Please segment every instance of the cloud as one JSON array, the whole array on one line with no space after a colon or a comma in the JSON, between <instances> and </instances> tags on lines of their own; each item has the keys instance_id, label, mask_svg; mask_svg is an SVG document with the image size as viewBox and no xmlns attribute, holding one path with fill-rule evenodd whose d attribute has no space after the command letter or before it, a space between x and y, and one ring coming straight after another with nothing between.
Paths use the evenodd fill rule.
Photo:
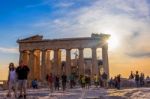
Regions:
<instances>
[{"instance_id":1,"label":"cloud","mask_svg":"<svg viewBox=\"0 0 150 99\"><path fill-rule=\"evenodd\" d=\"M30 4L25 6L25 8L33 8L41 6L44 6L48 4L50 2L45 1L43 2L42 2L34 4Z\"/></svg>"},{"instance_id":2,"label":"cloud","mask_svg":"<svg viewBox=\"0 0 150 99\"><path fill-rule=\"evenodd\" d=\"M19 52L18 53L18 48L8 48L0 47L0 53L7 53L18 54Z\"/></svg>"},{"instance_id":3,"label":"cloud","mask_svg":"<svg viewBox=\"0 0 150 99\"><path fill-rule=\"evenodd\" d=\"M139 58L148 57L150 58L150 52L142 52L136 53L137 52L133 53L127 53L128 56L133 57Z\"/></svg>"},{"instance_id":4,"label":"cloud","mask_svg":"<svg viewBox=\"0 0 150 99\"><path fill-rule=\"evenodd\" d=\"M149 29L150 23L150 4L146 1L148 0L128 0L124 1L120 0L93 0L93 2L91 5L78 8L72 10L68 12L63 12L63 16L52 19L44 19L36 22L30 26L39 29L37 28L42 28L45 32L46 37L57 35L58 38L69 37L75 37L90 36L90 34L94 32L99 33L108 33L117 37L118 42L120 42L120 46L119 47L116 51L120 51L122 54L126 55L126 53L131 53L135 54L132 56L142 56L142 54L138 55L133 53L136 52L149 52L150 50L150 45L146 42L150 42L149 37L150 39L150 27Z\"/></svg>"},{"instance_id":5,"label":"cloud","mask_svg":"<svg viewBox=\"0 0 150 99\"><path fill-rule=\"evenodd\" d=\"M54 7L59 8L66 8L70 7L75 3L71 2L62 2L55 4Z\"/></svg>"},{"instance_id":6,"label":"cloud","mask_svg":"<svg viewBox=\"0 0 150 99\"><path fill-rule=\"evenodd\" d=\"M68 2L60 1L56 3L55 1L47 0L46 1L44 0L43 1L38 3L26 5L25 8L33 8L37 7L46 6L53 8L67 8L73 6L74 2Z\"/></svg>"}]
</instances>

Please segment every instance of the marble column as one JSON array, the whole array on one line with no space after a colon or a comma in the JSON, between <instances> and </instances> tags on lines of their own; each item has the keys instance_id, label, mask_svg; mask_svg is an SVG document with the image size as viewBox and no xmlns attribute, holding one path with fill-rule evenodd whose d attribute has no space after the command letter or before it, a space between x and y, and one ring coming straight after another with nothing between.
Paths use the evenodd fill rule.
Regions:
<instances>
[{"instance_id":1,"label":"marble column","mask_svg":"<svg viewBox=\"0 0 150 99\"><path fill-rule=\"evenodd\" d=\"M41 71L40 64L40 51L36 51L36 57L35 55L36 60L35 63L36 61L35 66L36 66L35 69L36 69L35 74L35 78L38 80L40 80L40 76L41 72L40 69Z\"/></svg>"},{"instance_id":2,"label":"marble column","mask_svg":"<svg viewBox=\"0 0 150 99\"><path fill-rule=\"evenodd\" d=\"M19 62L22 60L23 60L23 51L20 51Z\"/></svg>"},{"instance_id":3,"label":"marble column","mask_svg":"<svg viewBox=\"0 0 150 99\"><path fill-rule=\"evenodd\" d=\"M58 49L55 49L54 52L54 67L53 65L54 69L53 67L54 73L54 75L58 75L59 74L58 71Z\"/></svg>"},{"instance_id":4,"label":"marble column","mask_svg":"<svg viewBox=\"0 0 150 99\"><path fill-rule=\"evenodd\" d=\"M26 51L24 53L24 60L23 60L25 65L28 65L29 57L29 53L30 52Z\"/></svg>"},{"instance_id":5,"label":"marble column","mask_svg":"<svg viewBox=\"0 0 150 99\"><path fill-rule=\"evenodd\" d=\"M83 52L83 48L79 48L79 75L84 75L84 59Z\"/></svg>"},{"instance_id":6,"label":"marble column","mask_svg":"<svg viewBox=\"0 0 150 99\"><path fill-rule=\"evenodd\" d=\"M31 80L35 79L34 78L34 50L30 50L29 53L29 60L28 65L30 69L29 78Z\"/></svg>"},{"instance_id":7,"label":"marble column","mask_svg":"<svg viewBox=\"0 0 150 99\"><path fill-rule=\"evenodd\" d=\"M70 49L66 49L66 62L65 71L67 75L70 75L71 73L71 50Z\"/></svg>"},{"instance_id":8,"label":"marble column","mask_svg":"<svg viewBox=\"0 0 150 99\"><path fill-rule=\"evenodd\" d=\"M93 78L94 74L98 74L98 68L97 57L96 48L92 48L92 76Z\"/></svg>"},{"instance_id":9,"label":"marble column","mask_svg":"<svg viewBox=\"0 0 150 99\"><path fill-rule=\"evenodd\" d=\"M28 52L29 51L23 51L21 52L20 53L20 57L19 61L21 61L21 59L26 66L28 62L28 55L29 57Z\"/></svg>"},{"instance_id":10,"label":"marble column","mask_svg":"<svg viewBox=\"0 0 150 99\"><path fill-rule=\"evenodd\" d=\"M46 50L42 50L42 60L41 69L41 73L42 81L45 81L46 73Z\"/></svg>"},{"instance_id":11,"label":"marble column","mask_svg":"<svg viewBox=\"0 0 150 99\"><path fill-rule=\"evenodd\" d=\"M62 75L62 67L61 56L62 52L59 48L58 53L58 75Z\"/></svg>"},{"instance_id":12,"label":"marble column","mask_svg":"<svg viewBox=\"0 0 150 99\"><path fill-rule=\"evenodd\" d=\"M46 74L50 74L51 73L50 60L50 50L48 50L46 56Z\"/></svg>"},{"instance_id":13,"label":"marble column","mask_svg":"<svg viewBox=\"0 0 150 99\"><path fill-rule=\"evenodd\" d=\"M102 48L102 52L103 64L104 72L107 73L107 74L109 78L109 68L108 55L108 44L105 44Z\"/></svg>"}]
</instances>

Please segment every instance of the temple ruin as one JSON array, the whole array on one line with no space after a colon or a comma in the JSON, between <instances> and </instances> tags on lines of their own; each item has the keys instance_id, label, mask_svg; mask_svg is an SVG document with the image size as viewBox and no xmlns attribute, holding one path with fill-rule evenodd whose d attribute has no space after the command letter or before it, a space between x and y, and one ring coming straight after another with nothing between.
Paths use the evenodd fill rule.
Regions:
<instances>
[{"instance_id":1,"label":"temple ruin","mask_svg":"<svg viewBox=\"0 0 150 99\"><path fill-rule=\"evenodd\" d=\"M92 77L93 75L98 73L97 69L98 65L97 60L97 54L96 50L97 48L101 48L102 50L102 65L105 72L109 75L109 70L108 51L108 45L107 40L109 39L110 35L106 34L92 34L91 37L86 37L72 38L52 39L43 39L43 36L37 35L27 38L23 39L19 39L17 42L19 45L20 57L19 59L24 61L24 63L28 65L31 71L30 74L29 79L35 79L35 78L42 81L45 80L46 74L51 73L52 73L55 75L61 75L63 72L67 74L68 75L72 72L71 67L71 49L78 49L79 53L78 62L78 69L79 75L83 75L84 73L84 59L83 50L86 48L90 48L92 52L92 56L91 61L92 62L91 73ZM66 62L63 64L62 65L61 58L61 49L65 49L66 51ZM51 56L50 55L50 51L54 51L54 56L52 64L49 60ZM62 67L63 65L63 69Z\"/></svg>"}]
</instances>

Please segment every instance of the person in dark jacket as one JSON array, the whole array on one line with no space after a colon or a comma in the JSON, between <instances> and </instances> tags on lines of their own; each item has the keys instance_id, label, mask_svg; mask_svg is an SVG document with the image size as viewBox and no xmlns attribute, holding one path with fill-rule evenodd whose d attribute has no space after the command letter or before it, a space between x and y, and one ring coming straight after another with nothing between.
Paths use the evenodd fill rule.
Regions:
<instances>
[{"instance_id":1,"label":"person in dark jacket","mask_svg":"<svg viewBox=\"0 0 150 99\"><path fill-rule=\"evenodd\" d=\"M144 73L141 73L140 76L140 87L143 87L145 83L144 80L145 78Z\"/></svg>"},{"instance_id":2,"label":"person in dark jacket","mask_svg":"<svg viewBox=\"0 0 150 99\"><path fill-rule=\"evenodd\" d=\"M129 79L134 79L134 75L132 71L131 72L131 73L129 77Z\"/></svg>"},{"instance_id":3,"label":"person in dark jacket","mask_svg":"<svg viewBox=\"0 0 150 99\"><path fill-rule=\"evenodd\" d=\"M139 83L140 77L138 71L136 71L135 78L136 86L139 87Z\"/></svg>"},{"instance_id":4,"label":"person in dark jacket","mask_svg":"<svg viewBox=\"0 0 150 99\"><path fill-rule=\"evenodd\" d=\"M62 78L62 88L64 92L66 88L67 78L67 77L65 73L64 72L61 78Z\"/></svg>"},{"instance_id":5,"label":"person in dark jacket","mask_svg":"<svg viewBox=\"0 0 150 99\"><path fill-rule=\"evenodd\" d=\"M48 79L48 83L50 90L51 94L53 91L53 86L54 78L52 73L50 73Z\"/></svg>"},{"instance_id":6,"label":"person in dark jacket","mask_svg":"<svg viewBox=\"0 0 150 99\"><path fill-rule=\"evenodd\" d=\"M26 93L27 85L27 81L28 75L30 70L27 65L24 64L22 60L19 62L19 65L16 70L17 77L18 81L18 86L20 90L20 93L19 98L25 97L23 98L26 99ZM24 93L25 94L22 93L23 91Z\"/></svg>"},{"instance_id":7,"label":"person in dark jacket","mask_svg":"<svg viewBox=\"0 0 150 99\"><path fill-rule=\"evenodd\" d=\"M107 87L107 82L108 76L105 72L102 74L103 86L106 87Z\"/></svg>"},{"instance_id":8,"label":"person in dark jacket","mask_svg":"<svg viewBox=\"0 0 150 99\"><path fill-rule=\"evenodd\" d=\"M121 81L121 77L120 73L117 77L117 89L119 90L121 86L120 85Z\"/></svg>"},{"instance_id":9,"label":"person in dark jacket","mask_svg":"<svg viewBox=\"0 0 150 99\"><path fill-rule=\"evenodd\" d=\"M57 74L54 78L55 90L58 90L59 92L59 82L60 84L59 80L59 76Z\"/></svg>"}]
</instances>

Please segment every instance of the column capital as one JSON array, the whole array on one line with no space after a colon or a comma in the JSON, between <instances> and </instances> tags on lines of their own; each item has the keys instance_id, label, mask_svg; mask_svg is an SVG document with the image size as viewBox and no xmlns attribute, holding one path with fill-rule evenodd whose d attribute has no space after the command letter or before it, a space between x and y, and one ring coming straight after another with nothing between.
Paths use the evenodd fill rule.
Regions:
<instances>
[{"instance_id":1,"label":"column capital","mask_svg":"<svg viewBox=\"0 0 150 99\"><path fill-rule=\"evenodd\" d=\"M46 49L41 49L42 52L46 52L48 50Z\"/></svg>"},{"instance_id":2,"label":"column capital","mask_svg":"<svg viewBox=\"0 0 150 99\"><path fill-rule=\"evenodd\" d=\"M27 50L30 52L34 52L36 50L32 49L34 50Z\"/></svg>"},{"instance_id":3,"label":"column capital","mask_svg":"<svg viewBox=\"0 0 150 99\"><path fill-rule=\"evenodd\" d=\"M48 52L52 52L50 50L46 50Z\"/></svg>"},{"instance_id":4,"label":"column capital","mask_svg":"<svg viewBox=\"0 0 150 99\"><path fill-rule=\"evenodd\" d=\"M29 54L34 54L35 50L29 50Z\"/></svg>"},{"instance_id":5,"label":"column capital","mask_svg":"<svg viewBox=\"0 0 150 99\"><path fill-rule=\"evenodd\" d=\"M108 43L107 43L103 45L102 48L104 49L108 49Z\"/></svg>"},{"instance_id":6,"label":"column capital","mask_svg":"<svg viewBox=\"0 0 150 99\"><path fill-rule=\"evenodd\" d=\"M56 48L54 49L52 50L54 51L58 51L60 50Z\"/></svg>"},{"instance_id":7,"label":"column capital","mask_svg":"<svg viewBox=\"0 0 150 99\"><path fill-rule=\"evenodd\" d=\"M30 50L19 50L20 53L25 53L29 51Z\"/></svg>"},{"instance_id":8,"label":"column capital","mask_svg":"<svg viewBox=\"0 0 150 99\"><path fill-rule=\"evenodd\" d=\"M84 48L78 48L78 50L84 50Z\"/></svg>"},{"instance_id":9,"label":"column capital","mask_svg":"<svg viewBox=\"0 0 150 99\"><path fill-rule=\"evenodd\" d=\"M97 47L93 47L90 49L95 50L97 49Z\"/></svg>"},{"instance_id":10,"label":"column capital","mask_svg":"<svg viewBox=\"0 0 150 99\"><path fill-rule=\"evenodd\" d=\"M72 49L69 48L64 50L69 51Z\"/></svg>"}]
</instances>

